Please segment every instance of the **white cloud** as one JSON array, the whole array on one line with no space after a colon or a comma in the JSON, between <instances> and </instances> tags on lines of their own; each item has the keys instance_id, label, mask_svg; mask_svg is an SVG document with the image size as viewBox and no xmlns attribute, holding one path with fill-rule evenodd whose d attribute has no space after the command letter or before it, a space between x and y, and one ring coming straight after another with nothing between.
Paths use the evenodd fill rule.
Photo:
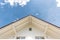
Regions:
<instances>
[{"instance_id":1,"label":"white cloud","mask_svg":"<svg viewBox=\"0 0 60 40\"><path fill-rule=\"evenodd\" d=\"M4 0L4 3L0 3L2 5L6 5L7 2L8 4L9 2L10 6L16 6L14 5L18 4L22 7L26 5L27 5L28 2L30 2L30 0Z\"/></svg>"},{"instance_id":2,"label":"white cloud","mask_svg":"<svg viewBox=\"0 0 60 40\"><path fill-rule=\"evenodd\" d=\"M56 0L57 4L57 7L60 7L60 0Z\"/></svg>"},{"instance_id":3,"label":"white cloud","mask_svg":"<svg viewBox=\"0 0 60 40\"><path fill-rule=\"evenodd\" d=\"M1 2L0 5L2 5L2 6L6 4Z\"/></svg>"},{"instance_id":4,"label":"white cloud","mask_svg":"<svg viewBox=\"0 0 60 40\"><path fill-rule=\"evenodd\" d=\"M36 15L39 15L39 13L36 13Z\"/></svg>"}]
</instances>

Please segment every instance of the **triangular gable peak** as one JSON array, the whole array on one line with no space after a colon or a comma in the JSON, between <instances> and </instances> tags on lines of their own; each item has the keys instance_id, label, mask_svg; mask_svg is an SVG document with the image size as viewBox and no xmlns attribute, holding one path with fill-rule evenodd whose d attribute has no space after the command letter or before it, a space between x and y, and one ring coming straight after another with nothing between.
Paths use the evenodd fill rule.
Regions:
<instances>
[{"instance_id":1,"label":"triangular gable peak","mask_svg":"<svg viewBox=\"0 0 60 40\"><path fill-rule=\"evenodd\" d=\"M58 27L47 22L37 18L31 15L30 15L26 17L20 20L20 19L14 22L9 24L9 25L4 26L4 28L0 29L0 38L9 38L11 36L17 35L16 34L20 31L18 30L23 30L21 29L27 26L29 27L30 26L34 26L40 29L40 32L41 30L44 34L43 37L46 38L48 38L45 36L51 36L51 38L60 38L60 29ZM5 37L5 36L6 36L7 37Z\"/></svg>"}]
</instances>

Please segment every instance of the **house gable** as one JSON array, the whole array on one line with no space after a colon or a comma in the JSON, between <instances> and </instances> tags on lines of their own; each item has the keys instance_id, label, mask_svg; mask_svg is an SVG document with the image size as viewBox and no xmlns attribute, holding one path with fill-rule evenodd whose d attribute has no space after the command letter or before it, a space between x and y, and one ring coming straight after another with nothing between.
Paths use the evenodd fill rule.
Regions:
<instances>
[{"instance_id":1,"label":"house gable","mask_svg":"<svg viewBox=\"0 0 60 40\"><path fill-rule=\"evenodd\" d=\"M21 30L27 26L29 27L30 26L34 26L38 28L39 30L40 28L40 32L41 30L44 34L43 33L44 38L48 38L47 37L49 38L49 36L52 38L60 38L60 29L54 25L50 25L52 24L46 22L42 20L40 20L35 17L31 15L29 16L28 16L20 20L16 21L11 24L8 25L1 29L0 30L0 38L9 38L12 36L14 36L12 37L16 36L17 33ZM7 37L5 37L5 36L6 36Z\"/></svg>"}]
</instances>

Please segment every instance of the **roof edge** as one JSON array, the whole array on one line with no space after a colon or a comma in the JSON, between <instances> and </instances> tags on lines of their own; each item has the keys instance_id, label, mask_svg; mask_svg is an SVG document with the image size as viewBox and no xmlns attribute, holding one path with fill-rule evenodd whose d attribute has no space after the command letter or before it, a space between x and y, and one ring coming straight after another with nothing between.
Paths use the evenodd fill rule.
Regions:
<instances>
[{"instance_id":1,"label":"roof edge","mask_svg":"<svg viewBox=\"0 0 60 40\"><path fill-rule=\"evenodd\" d=\"M4 28L5 27L18 21L29 16L35 17L36 18L40 20L49 24L58 28L60 28L60 27L51 23L39 18L33 15L26 15L28 16L24 16L24 17L12 22L7 24L7 25L2 26L0 29Z\"/></svg>"}]
</instances>

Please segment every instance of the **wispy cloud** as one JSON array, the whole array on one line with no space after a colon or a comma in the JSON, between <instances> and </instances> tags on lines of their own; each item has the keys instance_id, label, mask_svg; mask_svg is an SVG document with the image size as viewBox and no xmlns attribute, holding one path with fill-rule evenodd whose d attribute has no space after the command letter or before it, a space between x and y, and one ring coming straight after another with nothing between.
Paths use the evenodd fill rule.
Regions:
<instances>
[{"instance_id":1,"label":"wispy cloud","mask_svg":"<svg viewBox=\"0 0 60 40\"><path fill-rule=\"evenodd\" d=\"M28 2L30 2L30 0L4 0L4 4L3 2L0 2L0 5L5 5L9 3L11 5L9 6L14 6L18 4L22 7L25 7L23 6L27 5Z\"/></svg>"}]
</instances>

